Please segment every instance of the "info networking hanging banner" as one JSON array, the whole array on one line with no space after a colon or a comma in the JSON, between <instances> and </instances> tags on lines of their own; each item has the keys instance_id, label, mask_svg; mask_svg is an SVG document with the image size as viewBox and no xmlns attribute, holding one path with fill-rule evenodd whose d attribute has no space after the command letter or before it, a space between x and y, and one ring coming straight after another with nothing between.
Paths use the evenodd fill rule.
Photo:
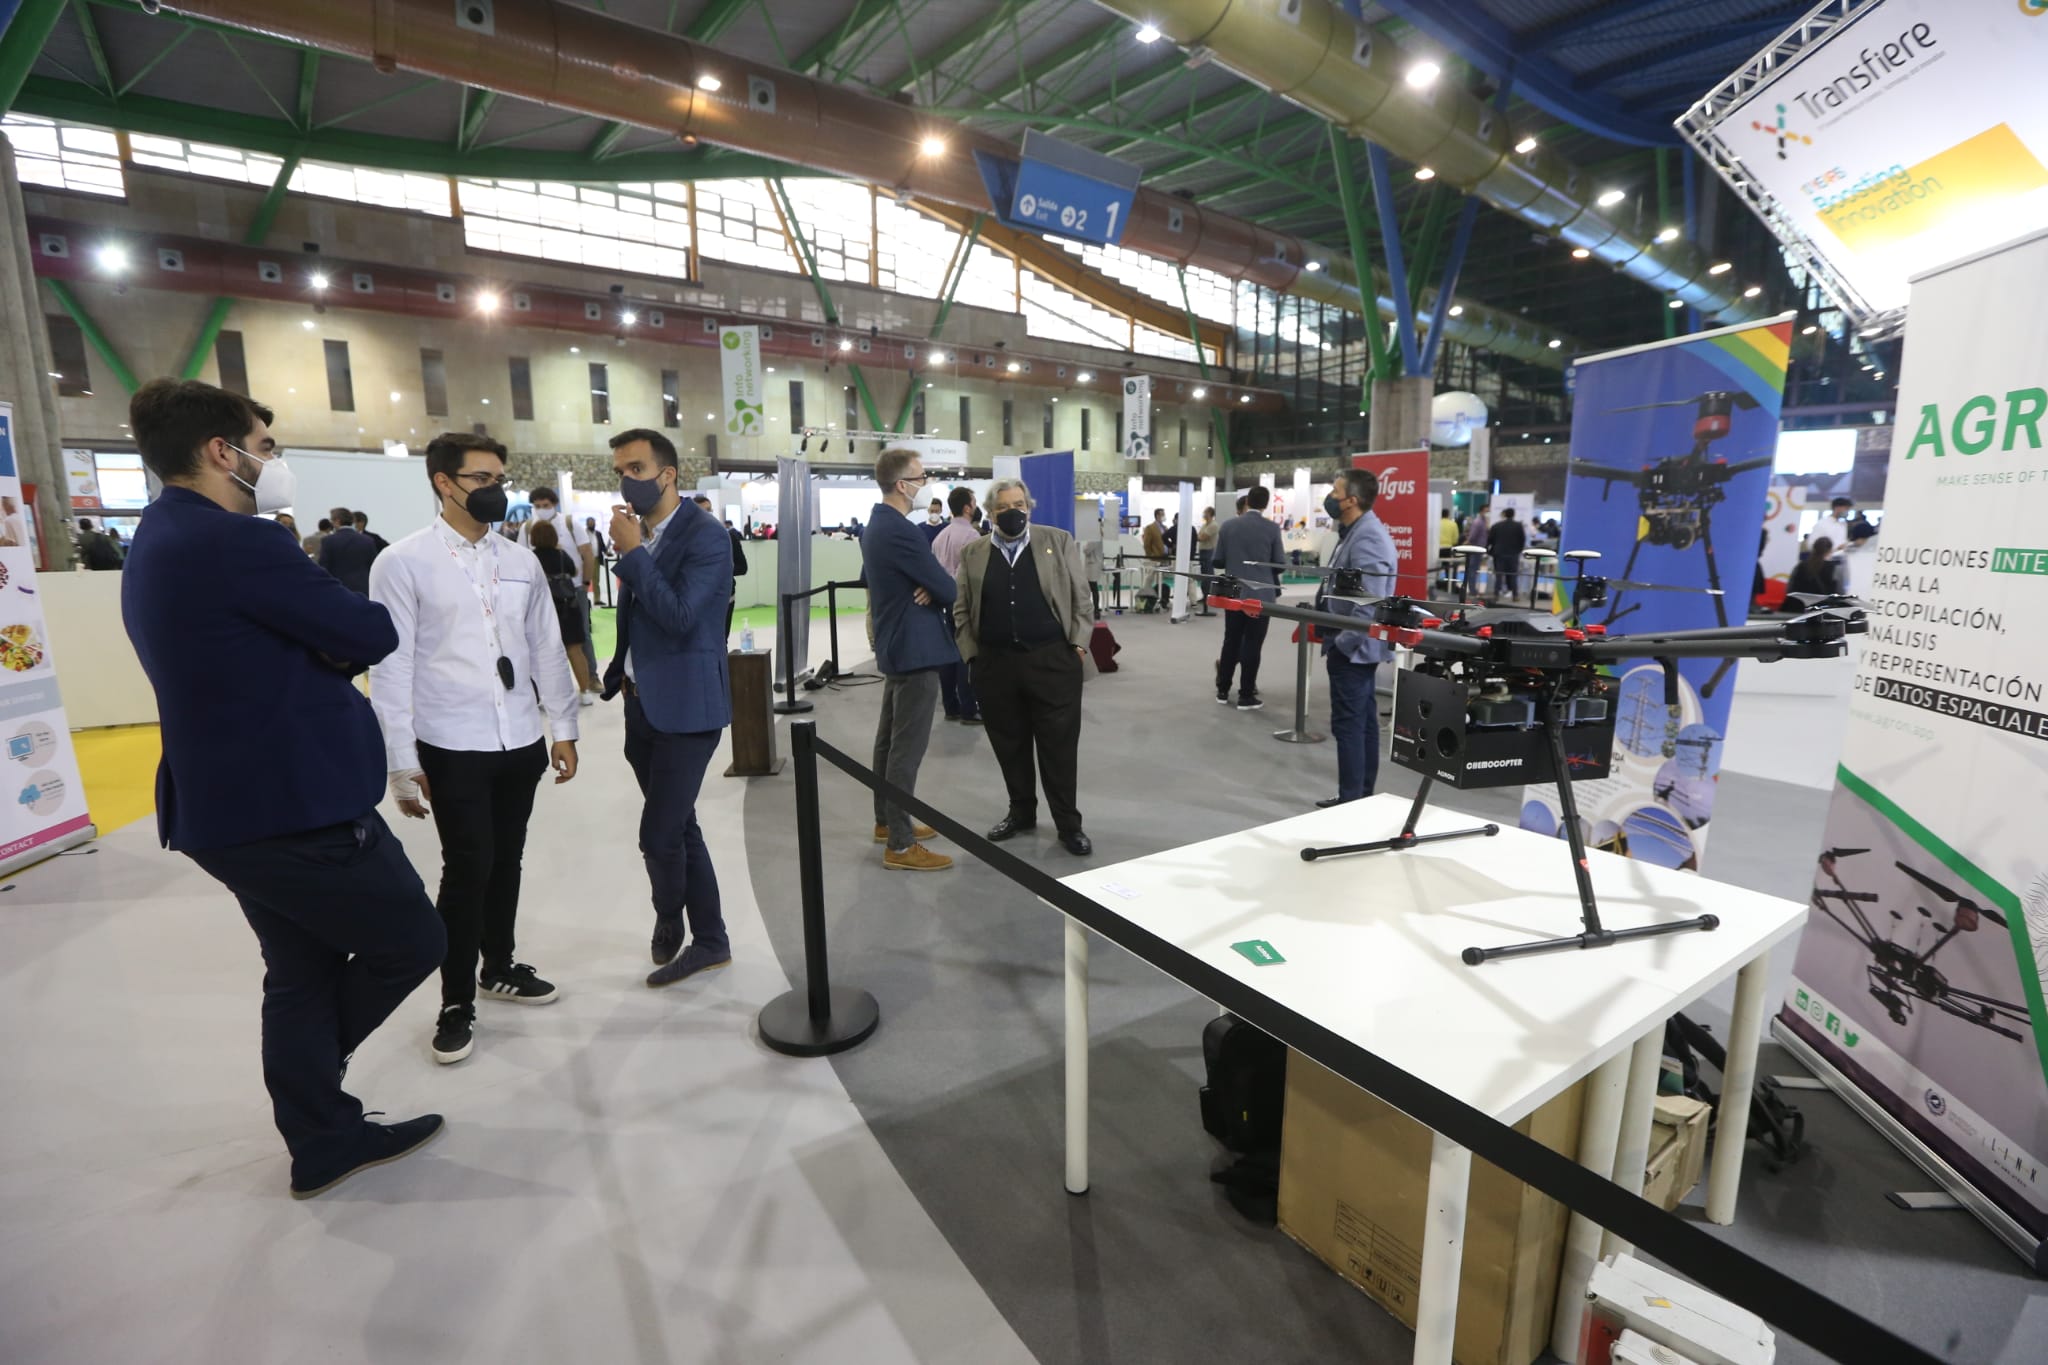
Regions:
<instances>
[{"instance_id":1,"label":"info networking hanging banner","mask_svg":"<svg viewBox=\"0 0 2048 1365\"><path fill-rule=\"evenodd\" d=\"M2029 1234L2048 1238L2048 1041L2040 966L2048 962L2048 845L2041 817L2048 794L2048 407L2048 334L2038 310L2013 304L2048 297L2048 233L1914 281L1882 529L1866 598L1870 616L1807 926L1781 1021Z\"/></svg>"},{"instance_id":2,"label":"info networking hanging banner","mask_svg":"<svg viewBox=\"0 0 2048 1365\"><path fill-rule=\"evenodd\" d=\"M12 405L0 403L0 746L4 746L6 769L0 788L0 875L94 837L49 647L32 548L24 535L17 540L4 527L34 514L25 504L12 436Z\"/></svg>"},{"instance_id":3,"label":"info networking hanging banner","mask_svg":"<svg viewBox=\"0 0 2048 1365\"><path fill-rule=\"evenodd\" d=\"M1784 217L1878 313L1904 305L1908 277L1927 266L1993 245L2048 223L2048 104L2033 96L2048 65L2048 4L2038 0L1880 0L1863 5L1819 40L1811 42L1719 116L1709 132L1771 196Z\"/></svg>"},{"instance_id":4,"label":"info networking hanging banner","mask_svg":"<svg viewBox=\"0 0 2048 1365\"><path fill-rule=\"evenodd\" d=\"M1579 624L1603 626L1612 636L1743 624L1777 437L1792 317L1772 319L1577 361L1569 374L1574 393L1571 453L1562 524L1563 549L1599 552L1584 570L1613 580L1604 605L1587 607ZM1616 666L1614 759L1610 777L1573 784L1587 843L1668 867L1697 871L1706 845L1735 679L1733 660L1682 660L1673 678L1652 658L1632 658ZM1521 826L1550 835L1562 835L1554 786L1526 787ZM1571 569L1556 588L1563 608L1571 604Z\"/></svg>"}]
</instances>

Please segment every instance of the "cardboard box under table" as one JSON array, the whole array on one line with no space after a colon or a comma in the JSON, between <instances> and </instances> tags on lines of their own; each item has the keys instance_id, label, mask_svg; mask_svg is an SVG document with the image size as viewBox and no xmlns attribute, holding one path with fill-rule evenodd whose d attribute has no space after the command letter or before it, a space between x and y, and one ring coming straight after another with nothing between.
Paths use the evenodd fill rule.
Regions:
<instances>
[{"instance_id":1,"label":"cardboard box under table","mask_svg":"<svg viewBox=\"0 0 2048 1365\"><path fill-rule=\"evenodd\" d=\"M1576 932L1579 912L1572 864L1561 842L1517 829L1397 852L1305 863L1299 850L1391 835L1400 829L1410 802L1387 794L1073 875L1062 884L1094 904L1102 921L1149 933L1200 964L1199 984L1223 1003L1320 1026L1501 1123L1517 1124L1586 1080L1577 1160L1634 1192L1641 1190L1666 1019L1733 974L1738 978L1724 1089L1745 1114L1766 1007L1766 955L1804 922L1806 906L1595 850L1588 863L1606 924L1618 928L1714 913L1721 927L1616 946L1465 966L1461 950ZM1416 1276L1417 1363L1450 1365L1473 1164L1468 1150L1436 1133L1430 1136L1425 1249ZM1088 933L1070 918L1066 928L1066 1189L1087 1190ZM1586 1282L1601 1255L1621 1248L1577 1214L1567 1230L1552 1349L1574 1361ZM1708 1179L1708 1217L1732 1222L1743 1143L1719 1145ZM1419 833L1472 826L1471 817L1436 807L1423 812Z\"/></svg>"}]
</instances>

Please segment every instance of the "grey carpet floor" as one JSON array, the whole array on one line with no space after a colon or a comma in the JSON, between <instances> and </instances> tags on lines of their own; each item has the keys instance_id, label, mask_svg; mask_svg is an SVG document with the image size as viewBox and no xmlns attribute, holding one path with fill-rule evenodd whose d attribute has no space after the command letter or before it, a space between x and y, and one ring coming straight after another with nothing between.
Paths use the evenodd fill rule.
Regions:
<instances>
[{"instance_id":1,"label":"grey carpet floor","mask_svg":"<svg viewBox=\"0 0 2048 1365\"><path fill-rule=\"evenodd\" d=\"M1025 1344L1044 1362L1407 1360L1413 1336L1280 1233L1247 1225L1208 1182L1219 1151L1199 1126L1200 1032L1215 1009L1172 980L1117 951L1094 954L1092 1193L1075 1199L1061 1192L1061 917L969 857L948 873L911 877L881 870L868 792L828 768L821 789L834 980L872 990L884 1015L874 1039L831 1063L902 1177ZM1813 1151L1789 1171L1770 1173L1752 1151L1734 1242L1951 1360L2009 1365L2048 1360L2048 1292L1966 1213L1904 1214L1883 1194L1929 1183L1831 1095L1801 1094ZM1080 802L1101 865L1279 819L1336 790L1330 745L1281 745L1270 736L1290 720L1294 654L1276 627L1266 649L1262 713L1216 706L1209 684L1220 619L1115 618L1122 670L1087 682ZM1824 791L1735 773L1723 776L1707 870L1733 884L1804 899L1827 805ZM771 940L792 979L802 979L791 783L757 780L747 798L748 857ZM1003 814L1001 780L980 730L936 722L919 795L977 829ZM856 686L815 694L819 735L862 760L871 749L880 688ZM1060 875L1081 865L1054 844L1049 824L1010 845ZM1518 799L1510 792L1444 794L1445 805L1512 822ZM1785 1340L1778 1360L1797 1365L1826 1358ZM1386 768L1380 790L1413 793L1410 774ZM1310 716L1320 727L1327 711L1318 686ZM1769 1048L1766 1071L1790 1064Z\"/></svg>"}]
</instances>

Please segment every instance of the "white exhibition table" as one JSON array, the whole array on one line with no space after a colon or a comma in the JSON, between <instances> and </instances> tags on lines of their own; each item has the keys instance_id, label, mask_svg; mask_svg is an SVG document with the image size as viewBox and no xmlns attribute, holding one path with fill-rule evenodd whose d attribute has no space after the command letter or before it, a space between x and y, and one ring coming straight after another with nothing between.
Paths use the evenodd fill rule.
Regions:
<instances>
[{"instance_id":1,"label":"white exhibition table","mask_svg":"<svg viewBox=\"0 0 2048 1365\"><path fill-rule=\"evenodd\" d=\"M1732 1223L1765 1005L1766 955L1803 925L1806 906L1600 851L1588 854L1603 924L1611 930L1714 913L1720 928L1466 966L1460 950L1577 933L1581 915L1569 852L1563 841L1504 826L1499 834L1307 863L1299 850L1389 837L1400 831L1411 801L1385 795L1069 876L1062 883L1127 922L1163 938L1270 999L1504 1123L1513 1125L1590 1074L1578 1157L1582 1165L1636 1193L1641 1191L1665 1021L1733 974L1738 981L1722 1095L1729 1118L1713 1151L1706 1202L1711 1221ZM1471 1153L1436 1136L1418 1300L1416 1365L1450 1365ZM1087 1190L1087 933L1071 918L1066 925L1067 1189ZM1574 1213L1568 1236L1552 1350L1573 1362L1587 1278L1603 1252L1602 1229ZM1431 806L1417 826L1421 835L1483 823L1456 811ZM1231 946L1264 939L1285 961L1258 967Z\"/></svg>"}]
</instances>

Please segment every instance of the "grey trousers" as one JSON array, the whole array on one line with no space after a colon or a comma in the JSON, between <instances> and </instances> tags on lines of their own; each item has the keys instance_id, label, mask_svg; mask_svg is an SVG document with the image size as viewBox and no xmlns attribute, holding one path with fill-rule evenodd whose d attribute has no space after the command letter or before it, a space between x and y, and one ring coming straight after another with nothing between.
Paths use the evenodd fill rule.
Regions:
<instances>
[{"instance_id":1,"label":"grey trousers","mask_svg":"<svg viewBox=\"0 0 2048 1365\"><path fill-rule=\"evenodd\" d=\"M873 755L873 769L889 783L914 793L917 775L926 751L940 688L938 670L928 669L901 675L886 675ZM888 849L899 852L909 849L914 842L915 822L905 811L875 795L875 824L888 826Z\"/></svg>"}]
</instances>

